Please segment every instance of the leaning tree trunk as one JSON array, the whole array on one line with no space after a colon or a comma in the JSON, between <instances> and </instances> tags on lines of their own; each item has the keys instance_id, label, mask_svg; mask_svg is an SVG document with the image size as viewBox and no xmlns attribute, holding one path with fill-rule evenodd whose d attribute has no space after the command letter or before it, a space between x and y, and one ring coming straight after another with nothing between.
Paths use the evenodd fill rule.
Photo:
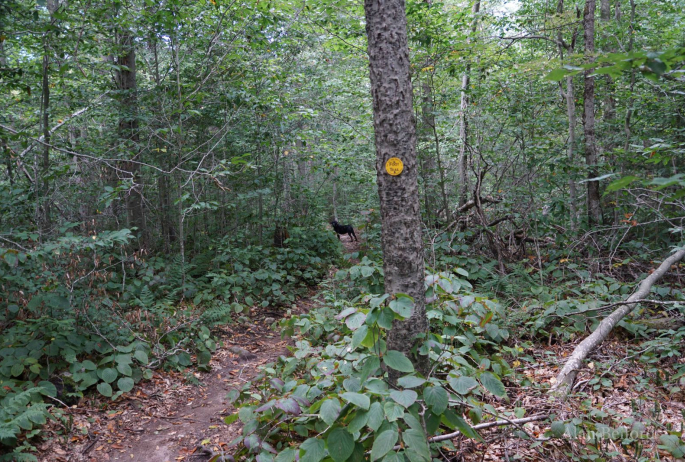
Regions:
<instances>
[{"instance_id":1,"label":"leaning tree trunk","mask_svg":"<svg viewBox=\"0 0 685 462\"><path fill-rule=\"evenodd\" d=\"M585 142L585 153L588 170L588 179L596 178L598 157L595 130L594 97L595 89L593 69L587 69L584 74L584 110L583 115ZM586 0L583 23L584 27L585 52L586 58L592 60L595 49L594 44L594 33L596 0ZM600 200L599 180L587 181L587 209L589 225L600 224L602 220Z\"/></svg>"},{"instance_id":2,"label":"leaning tree trunk","mask_svg":"<svg viewBox=\"0 0 685 462\"><path fill-rule=\"evenodd\" d=\"M670 268L674 264L680 261L685 255L685 250L679 250L667 259L651 274L641 282L636 292L629 297L622 306L613 312L599 324L595 331L577 346L557 376L556 380L551 389L552 393L564 397L571 391L577 373L585 359L598 345L602 343L619 321L635 309L636 305L648 295L654 283L660 279Z\"/></svg>"},{"instance_id":3,"label":"leaning tree trunk","mask_svg":"<svg viewBox=\"0 0 685 462\"><path fill-rule=\"evenodd\" d=\"M419 372L427 373L429 364L427 356L411 356L411 349L417 341L417 335L427 332L428 328L425 305L423 243L421 232L420 209L417 176L416 130L412 102L412 89L406 27L405 5L404 0L365 0L366 26L374 119L377 179L382 223L382 246L384 262L385 290L388 294L403 293L412 297L414 301L413 311L409 319L402 321L395 321L387 339L387 350L398 350L410 358ZM404 163L404 168L399 175L393 176L386 171L386 162L393 157L399 158ZM390 381L395 382L399 376L397 371L390 370Z\"/></svg>"}]
</instances>

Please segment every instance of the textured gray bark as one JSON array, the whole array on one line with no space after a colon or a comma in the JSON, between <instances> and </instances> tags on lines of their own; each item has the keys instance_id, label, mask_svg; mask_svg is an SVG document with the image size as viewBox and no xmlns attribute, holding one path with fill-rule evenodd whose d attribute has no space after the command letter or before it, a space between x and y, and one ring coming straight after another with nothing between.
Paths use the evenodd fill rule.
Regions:
<instances>
[{"instance_id":1,"label":"textured gray bark","mask_svg":"<svg viewBox=\"0 0 685 462\"><path fill-rule=\"evenodd\" d=\"M140 169L138 149L139 136L138 131L138 109L135 52L133 38L129 33L125 32L118 36L119 55L116 60L116 65L121 66L116 73L116 84L121 93L120 101L121 105L121 114L118 127L119 135L123 142L124 148L129 159L122 162L123 169L131 174L132 186L128 194L126 202L129 225L137 227L140 243L143 248L147 245L147 233L145 223L142 189L140 182Z\"/></svg>"},{"instance_id":2,"label":"textured gray bark","mask_svg":"<svg viewBox=\"0 0 685 462\"><path fill-rule=\"evenodd\" d=\"M608 21L611 17L611 5L610 0L600 0L600 16L603 22L604 21Z\"/></svg>"},{"instance_id":3,"label":"textured gray bark","mask_svg":"<svg viewBox=\"0 0 685 462\"><path fill-rule=\"evenodd\" d=\"M593 73L594 69L588 69L584 74L584 110L583 115L585 142L585 155L588 168L588 179L596 178L598 173L596 168L598 157L595 130L594 97L595 87ZM587 59L593 59L595 49L594 40L596 0L586 0L583 23L584 27L585 52ZM602 217L600 202L599 181L587 181L587 209L589 225L601 223Z\"/></svg>"},{"instance_id":4,"label":"textured gray bark","mask_svg":"<svg viewBox=\"0 0 685 462\"><path fill-rule=\"evenodd\" d=\"M424 263L417 178L416 130L412 102L412 95L406 27L405 4L403 0L365 0L366 26L370 67L371 90L373 101L377 178L382 224L382 242L386 294L405 293L414 298L414 308L411 317L404 321L395 321L387 339L387 349L404 352L413 362L417 370L425 374L428 369L428 358L409 354L418 334L427 333L428 323L425 310ZM399 176L391 176L385 170L385 162L392 157L398 157L404 162L404 170ZM390 380L395 381L398 377L396 371L390 369Z\"/></svg>"},{"instance_id":5,"label":"textured gray bark","mask_svg":"<svg viewBox=\"0 0 685 462\"><path fill-rule=\"evenodd\" d=\"M671 267L685 256L685 250L679 250L667 259L651 274L641 282L637 290L626 300L625 304L613 312L600 323L593 333L580 343L574 350L557 376L556 380L551 389L552 393L565 397L572 388L577 372L580 368L582 363L594 348L601 344L615 326L621 319L634 310L638 302L648 295L654 283L660 279Z\"/></svg>"}]
</instances>

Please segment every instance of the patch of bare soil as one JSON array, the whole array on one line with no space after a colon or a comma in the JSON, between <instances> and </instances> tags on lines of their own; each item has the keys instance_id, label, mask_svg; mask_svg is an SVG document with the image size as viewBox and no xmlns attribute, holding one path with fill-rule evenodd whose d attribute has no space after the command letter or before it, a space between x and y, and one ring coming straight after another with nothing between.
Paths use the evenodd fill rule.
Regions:
<instances>
[{"instance_id":1,"label":"patch of bare soil","mask_svg":"<svg viewBox=\"0 0 685 462\"><path fill-rule=\"evenodd\" d=\"M195 450L202 441L221 448L238 434L227 434L222 417L235 411L225 398L230 389L239 387L255 375L259 366L276 360L279 355L288 353L287 342L269 327L281 313L262 309L253 311L249 323L228 325L221 329L222 345L212 357L210 373L195 372L190 375L172 372L159 372L149 381L140 383L133 392L111 404L98 399L98 407L73 407L65 411L73 421L69 437L55 437L42 447L40 461L122 461L159 462L207 459ZM298 301L298 311L308 310L313 302L313 297Z\"/></svg>"}]
</instances>

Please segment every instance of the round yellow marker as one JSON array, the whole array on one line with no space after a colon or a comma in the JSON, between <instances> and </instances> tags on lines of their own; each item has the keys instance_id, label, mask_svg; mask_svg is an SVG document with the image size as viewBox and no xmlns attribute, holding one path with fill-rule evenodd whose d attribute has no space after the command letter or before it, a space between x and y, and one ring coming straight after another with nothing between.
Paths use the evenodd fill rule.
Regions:
<instances>
[{"instance_id":1,"label":"round yellow marker","mask_svg":"<svg viewBox=\"0 0 685 462\"><path fill-rule=\"evenodd\" d=\"M401 174L403 170L404 166L402 161L398 157L393 157L387 160L385 165L387 173L393 176L396 176Z\"/></svg>"}]
</instances>

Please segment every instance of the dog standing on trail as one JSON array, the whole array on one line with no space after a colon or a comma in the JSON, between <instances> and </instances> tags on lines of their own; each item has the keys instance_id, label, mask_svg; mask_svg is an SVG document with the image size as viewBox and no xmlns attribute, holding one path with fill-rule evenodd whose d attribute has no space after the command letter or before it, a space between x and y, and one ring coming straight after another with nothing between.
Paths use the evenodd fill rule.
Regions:
<instances>
[{"instance_id":1,"label":"dog standing on trail","mask_svg":"<svg viewBox=\"0 0 685 462\"><path fill-rule=\"evenodd\" d=\"M340 225L336 220L330 221L330 223L335 231L339 240L341 239L340 236L342 234L347 234L350 238L350 242L354 238L355 241L358 241L356 235L352 226L350 225Z\"/></svg>"}]
</instances>

